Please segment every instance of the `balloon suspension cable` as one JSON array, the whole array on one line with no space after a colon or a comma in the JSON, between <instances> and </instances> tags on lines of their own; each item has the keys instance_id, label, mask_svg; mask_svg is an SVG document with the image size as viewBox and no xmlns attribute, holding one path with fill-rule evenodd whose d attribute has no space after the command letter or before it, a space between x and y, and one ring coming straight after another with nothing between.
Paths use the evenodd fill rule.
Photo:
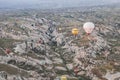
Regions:
<instances>
[{"instance_id":1,"label":"balloon suspension cable","mask_svg":"<svg viewBox=\"0 0 120 80\"><path fill-rule=\"evenodd\" d=\"M77 39L77 35L76 34L74 35L75 39Z\"/></svg>"}]
</instances>

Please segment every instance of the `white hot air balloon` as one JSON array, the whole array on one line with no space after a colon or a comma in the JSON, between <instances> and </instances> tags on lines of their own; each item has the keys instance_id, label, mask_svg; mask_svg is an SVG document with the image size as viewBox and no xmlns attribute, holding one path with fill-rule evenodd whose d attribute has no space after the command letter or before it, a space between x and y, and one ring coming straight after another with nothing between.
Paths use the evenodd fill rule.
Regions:
<instances>
[{"instance_id":1,"label":"white hot air balloon","mask_svg":"<svg viewBox=\"0 0 120 80\"><path fill-rule=\"evenodd\" d=\"M83 28L88 35L92 32L95 26L94 23L90 22L86 22L83 26Z\"/></svg>"}]
</instances>

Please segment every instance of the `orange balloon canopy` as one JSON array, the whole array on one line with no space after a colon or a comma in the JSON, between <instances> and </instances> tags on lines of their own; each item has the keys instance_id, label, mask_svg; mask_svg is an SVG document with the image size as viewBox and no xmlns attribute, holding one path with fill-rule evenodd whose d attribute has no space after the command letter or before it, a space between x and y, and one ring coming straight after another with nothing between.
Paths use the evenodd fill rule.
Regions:
<instances>
[{"instance_id":1,"label":"orange balloon canopy","mask_svg":"<svg viewBox=\"0 0 120 80\"><path fill-rule=\"evenodd\" d=\"M79 31L77 28L73 28L72 31L73 36L74 35L78 35Z\"/></svg>"},{"instance_id":2,"label":"orange balloon canopy","mask_svg":"<svg viewBox=\"0 0 120 80\"><path fill-rule=\"evenodd\" d=\"M63 28L58 28L59 31L63 30L61 29Z\"/></svg>"},{"instance_id":3,"label":"orange balloon canopy","mask_svg":"<svg viewBox=\"0 0 120 80\"><path fill-rule=\"evenodd\" d=\"M67 77L65 76L61 76L61 80L67 80Z\"/></svg>"}]
</instances>

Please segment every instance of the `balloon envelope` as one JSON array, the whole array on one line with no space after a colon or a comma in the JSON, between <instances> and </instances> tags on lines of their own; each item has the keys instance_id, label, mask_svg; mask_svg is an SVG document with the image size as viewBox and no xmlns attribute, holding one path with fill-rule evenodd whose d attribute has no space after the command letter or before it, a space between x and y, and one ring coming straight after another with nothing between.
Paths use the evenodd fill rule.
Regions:
<instances>
[{"instance_id":1,"label":"balloon envelope","mask_svg":"<svg viewBox=\"0 0 120 80\"><path fill-rule=\"evenodd\" d=\"M61 79L62 80L67 80L67 77L66 76L62 76Z\"/></svg>"},{"instance_id":2,"label":"balloon envelope","mask_svg":"<svg viewBox=\"0 0 120 80\"><path fill-rule=\"evenodd\" d=\"M83 26L83 28L87 34L90 34L93 30L95 26L94 23L90 22L86 22Z\"/></svg>"},{"instance_id":3,"label":"balloon envelope","mask_svg":"<svg viewBox=\"0 0 120 80\"><path fill-rule=\"evenodd\" d=\"M79 31L77 28L73 28L72 31L73 36L74 35L78 35Z\"/></svg>"},{"instance_id":4,"label":"balloon envelope","mask_svg":"<svg viewBox=\"0 0 120 80\"><path fill-rule=\"evenodd\" d=\"M63 29L61 28L57 29L60 31Z\"/></svg>"}]
</instances>

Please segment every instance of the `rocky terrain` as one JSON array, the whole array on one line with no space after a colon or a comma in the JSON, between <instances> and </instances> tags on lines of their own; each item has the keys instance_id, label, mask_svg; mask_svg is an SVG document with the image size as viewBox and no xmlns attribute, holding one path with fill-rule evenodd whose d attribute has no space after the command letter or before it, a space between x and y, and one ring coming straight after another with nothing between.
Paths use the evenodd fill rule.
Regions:
<instances>
[{"instance_id":1,"label":"rocky terrain","mask_svg":"<svg viewBox=\"0 0 120 80\"><path fill-rule=\"evenodd\" d=\"M0 80L58 80L62 75L66 75L66 77L70 80L119 80L120 78L120 7L91 7L93 8L83 10L79 9L75 9L45 10L20 10L11 12L7 11L1 13L0 16ZM94 30L90 35L86 35L83 29L83 24L88 21L94 22L96 26ZM75 37L71 32L72 28L79 28L79 34Z\"/></svg>"}]
</instances>

